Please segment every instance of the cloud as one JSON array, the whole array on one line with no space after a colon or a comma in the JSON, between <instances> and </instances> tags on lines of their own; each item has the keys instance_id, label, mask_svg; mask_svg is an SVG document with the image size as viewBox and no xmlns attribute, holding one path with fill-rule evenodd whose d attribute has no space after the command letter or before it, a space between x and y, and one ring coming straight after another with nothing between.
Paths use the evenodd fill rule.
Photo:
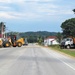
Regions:
<instances>
[{"instance_id":1,"label":"cloud","mask_svg":"<svg viewBox=\"0 0 75 75\"><path fill-rule=\"evenodd\" d=\"M52 2L57 0L23 0L26 2Z\"/></svg>"},{"instance_id":2,"label":"cloud","mask_svg":"<svg viewBox=\"0 0 75 75\"><path fill-rule=\"evenodd\" d=\"M41 16L35 13L31 13L27 12L23 13L17 12L0 12L0 18L9 19L24 19L29 20L36 19L40 17Z\"/></svg>"},{"instance_id":3,"label":"cloud","mask_svg":"<svg viewBox=\"0 0 75 75\"><path fill-rule=\"evenodd\" d=\"M56 12L60 15L72 15L72 13L73 15L72 10L68 9L66 10L67 9L61 10L60 10Z\"/></svg>"},{"instance_id":4,"label":"cloud","mask_svg":"<svg viewBox=\"0 0 75 75\"><path fill-rule=\"evenodd\" d=\"M23 3L25 1L23 0L0 0L0 3Z\"/></svg>"},{"instance_id":5,"label":"cloud","mask_svg":"<svg viewBox=\"0 0 75 75\"><path fill-rule=\"evenodd\" d=\"M12 1L10 0L0 0L0 3L10 3Z\"/></svg>"},{"instance_id":6,"label":"cloud","mask_svg":"<svg viewBox=\"0 0 75 75\"><path fill-rule=\"evenodd\" d=\"M0 6L0 10L7 10L11 8L7 6Z\"/></svg>"},{"instance_id":7,"label":"cloud","mask_svg":"<svg viewBox=\"0 0 75 75\"><path fill-rule=\"evenodd\" d=\"M0 18L5 18L3 19L7 18L5 19L12 19L10 18L14 19L17 17L13 16L6 12L0 12Z\"/></svg>"},{"instance_id":8,"label":"cloud","mask_svg":"<svg viewBox=\"0 0 75 75\"><path fill-rule=\"evenodd\" d=\"M25 3L28 2L26 3L31 2L52 2L57 0L0 0L0 3Z\"/></svg>"},{"instance_id":9,"label":"cloud","mask_svg":"<svg viewBox=\"0 0 75 75\"><path fill-rule=\"evenodd\" d=\"M61 6L62 5L58 5L54 2L56 2L56 0L0 0L0 2L6 4L4 3L9 3L9 4L2 6L0 6L0 17L6 18L9 19L34 19L32 20L36 19L40 19L38 18L42 19L46 17L47 15L47 17L50 16L48 17L52 16L57 15L55 16L60 15L62 16L66 14L67 15L72 13L70 9L68 7L68 9ZM47 2L48 2L50 3L45 3ZM44 3L42 3L43 1Z\"/></svg>"}]
</instances>

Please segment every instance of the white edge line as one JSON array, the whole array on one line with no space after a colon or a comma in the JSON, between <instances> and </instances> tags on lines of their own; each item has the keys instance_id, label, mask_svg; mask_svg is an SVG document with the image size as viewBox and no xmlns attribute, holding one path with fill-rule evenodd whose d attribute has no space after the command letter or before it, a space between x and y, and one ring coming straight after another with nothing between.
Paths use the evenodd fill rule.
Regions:
<instances>
[{"instance_id":1,"label":"white edge line","mask_svg":"<svg viewBox=\"0 0 75 75\"><path fill-rule=\"evenodd\" d=\"M54 57L69 67L73 70L75 71L75 68L70 65L62 60L58 59L60 58ZM45 51L50 54L50 52L46 50L43 51Z\"/></svg>"}]
</instances>

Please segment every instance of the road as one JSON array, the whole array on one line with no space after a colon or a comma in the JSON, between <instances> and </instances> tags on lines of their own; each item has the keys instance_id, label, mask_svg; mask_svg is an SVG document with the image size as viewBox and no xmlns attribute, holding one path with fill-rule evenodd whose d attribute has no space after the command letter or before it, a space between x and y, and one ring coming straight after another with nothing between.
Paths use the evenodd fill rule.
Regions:
<instances>
[{"instance_id":1,"label":"road","mask_svg":"<svg viewBox=\"0 0 75 75\"><path fill-rule=\"evenodd\" d=\"M75 75L75 59L71 58L67 56L64 56L64 55L54 51L50 49L38 46L34 44L29 44L31 45L20 47L19 49L18 47L14 48L13 47L9 48L0 48L0 75Z\"/></svg>"}]
</instances>

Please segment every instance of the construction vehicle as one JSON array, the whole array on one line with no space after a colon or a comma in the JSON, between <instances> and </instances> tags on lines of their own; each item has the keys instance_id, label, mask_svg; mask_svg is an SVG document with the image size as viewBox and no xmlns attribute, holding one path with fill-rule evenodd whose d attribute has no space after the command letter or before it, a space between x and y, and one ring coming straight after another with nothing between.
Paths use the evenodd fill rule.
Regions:
<instances>
[{"instance_id":1,"label":"construction vehicle","mask_svg":"<svg viewBox=\"0 0 75 75\"><path fill-rule=\"evenodd\" d=\"M71 48L75 48L75 38L73 37L68 37L70 38L66 38L62 40L60 46L61 48L65 48L70 49Z\"/></svg>"},{"instance_id":2,"label":"construction vehicle","mask_svg":"<svg viewBox=\"0 0 75 75\"><path fill-rule=\"evenodd\" d=\"M11 35L7 38L3 39L3 41L2 46L5 47L12 47L10 46L17 47L15 46L21 47L24 43L25 45L25 43L24 39L16 35Z\"/></svg>"},{"instance_id":3,"label":"construction vehicle","mask_svg":"<svg viewBox=\"0 0 75 75\"><path fill-rule=\"evenodd\" d=\"M2 47L2 42L3 44L2 38L0 38L0 47Z\"/></svg>"}]
</instances>

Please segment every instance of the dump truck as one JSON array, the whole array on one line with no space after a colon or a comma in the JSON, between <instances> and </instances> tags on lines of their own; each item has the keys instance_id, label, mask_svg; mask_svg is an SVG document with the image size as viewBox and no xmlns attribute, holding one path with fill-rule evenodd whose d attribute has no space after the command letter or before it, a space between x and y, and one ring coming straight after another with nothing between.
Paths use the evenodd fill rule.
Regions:
<instances>
[{"instance_id":1,"label":"dump truck","mask_svg":"<svg viewBox=\"0 0 75 75\"><path fill-rule=\"evenodd\" d=\"M70 37L63 39L60 44L60 46L61 48L65 48L70 49L71 48L75 48L75 37Z\"/></svg>"},{"instance_id":2,"label":"dump truck","mask_svg":"<svg viewBox=\"0 0 75 75\"><path fill-rule=\"evenodd\" d=\"M17 47L15 46L21 47L24 43L25 45L25 43L24 39L19 36L15 35L9 35L9 37L4 39L3 38L2 46L5 47L12 47L10 46Z\"/></svg>"}]
</instances>

